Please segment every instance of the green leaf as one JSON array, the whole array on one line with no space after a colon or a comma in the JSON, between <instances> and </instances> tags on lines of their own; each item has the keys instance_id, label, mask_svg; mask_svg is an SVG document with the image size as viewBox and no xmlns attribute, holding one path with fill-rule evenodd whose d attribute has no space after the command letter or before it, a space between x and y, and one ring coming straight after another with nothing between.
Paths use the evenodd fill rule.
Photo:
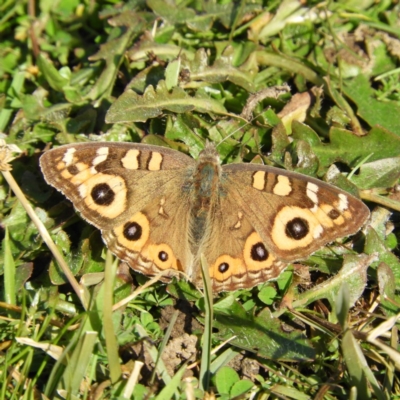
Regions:
<instances>
[{"instance_id":1,"label":"green leaf","mask_svg":"<svg viewBox=\"0 0 400 400\"><path fill-rule=\"evenodd\" d=\"M324 174L330 165L338 161L346 163L352 168L367 157L369 157L368 161L371 162L387 158L398 157L398 148L400 148L400 137L379 127L375 127L370 130L367 135L360 137L347 130L336 128L332 128L329 135L330 140L328 144L322 143L318 137L311 134L310 130L296 129L299 123L293 123L293 131L297 133L293 137L307 141L312 147L313 151L318 158L319 164L318 176L320 176Z\"/></svg>"},{"instance_id":2,"label":"green leaf","mask_svg":"<svg viewBox=\"0 0 400 400\"><path fill-rule=\"evenodd\" d=\"M363 74L359 74L356 78L346 83L345 90L345 94L356 104L358 111L357 110L358 115L372 127L376 126L380 126L384 129L396 133L397 131L397 136L400 136L400 122L398 117L400 113L400 105L395 102L384 102L377 100L373 89L372 89L368 80Z\"/></svg>"},{"instance_id":3,"label":"green leaf","mask_svg":"<svg viewBox=\"0 0 400 400\"><path fill-rule=\"evenodd\" d=\"M350 307L350 303L349 288L346 282L344 282L340 287L336 297L335 308L336 316L339 322L343 329L347 329L347 322L348 314Z\"/></svg>"},{"instance_id":4,"label":"green leaf","mask_svg":"<svg viewBox=\"0 0 400 400\"><path fill-rule=\"evenodd\" d=\"M198 290L194 288L194 286L185 280L180 280L178 281L174 281L167 286L167 290L170 294L179 299L184 299L188 301L196 301L202 298L202 294Z\"/></svg>"},{"instance_id":5,"label":"green leaf","mask_svg":"<svg viewBox=\"0 0 400 400\"><path fill-rule=\"evenodd\" d=\"M213 301L212 284L210 278L207 262L205 256L201 254L201 259L202 277L204 289L204 308L205 312L204 317L204 330L202 338L202 352L200 373L199 375L200 389L209 392L210 378L211 350L212 342L213 320Z\"/></svg>"},{"instance_id":6,"label":"green leaf","mask_svg":"<svg viewBox=\"0 0 400 400\"><path fill-rule=\"evenodd\" d=\"M73 274L76 275L80 269L82 265L82 254L80 251L70 252L70 240L66 232L59 230L54 238L55 243L58 247L61 252L64 256ZM58 285L65 284L67 280L61 269L55 261L51 261L49 269L49 275L51 280L53 284Z\"/></svg>"},{"instance_id":7,"label":"green leaf","mask_svg":"<svg viewBox=\"0 0 400 400\"><path fill-rule=\"evenodd\" d=\"M180 6L169 4L164 1L160 0L147 0L147 5L158 15L165 19L172 24L180 23L184 23L188 20L192 19L196 14L194 10Z\"/></svg>"},{"instance_id":8,"label":"green leaf","mask_svg":"<svg viewBox=\"0 0 400 400\"><path fill-rule=\"evenodd\" d=\"M251 92L256 91L253 82L252 74L239 68L234 67L233 64L234 49L231 47L227 47L211 67L209 64L209 59L205 50L206 49L200 49L196 52L194 60L188 60L183 57L182 68L190 71L190 81L200 81L212 83L221 83L226 81L230 81L235 84Z\"/></svg>"},{"instance_id":9,"label":"green leaf","mask_svg":"<svg viewBox=\"0 0 400 400\"><path fill-rule=\"evenodd\" d=\"M113 24L118 27L114 29L113 34L119 37L115 37L111 36L108 41L100 46L100 50L89 58L90 60L95 61L103 59L106 61L106 66L87 95L87 98L94 100L102 97L107 97L111 92L114 83L117 76L120 65L124 59L124 54L135 35L139 34L146 24L141 17L135 12L131 11L127 11L113 19ZM118 28L122 26L127 29Z\"/></svg>"},{"instance_id":10,"label":"green leaf","mask_svg":"<svg viewBox=\"0 0 400 400\"><path fill-rule=\"evenodd\" d=\"M17 291L22 289L27 281L31 278L33 271L33 263L26 263L21 265L20 265L16 268L15 281L15 287ZM6 258L5 260L5 264L7 262Z\"/></svg>"},{"instance_id":11,"label":"green leaf","mask_svg":"<svg viewBox=\"0 0 400 400\"><path fill-rule=\"evenodd\" d=\"M235 383L239 382L239 376L235 370L234 370L230 367L225 366L219 369L215 376L215 384L217 388L219 394L230 394L231 390Z\"/></svg>"},{"instance_id":12,"label":"green leaf","mask_svg":"<svg viewBox=\"0 0 400 400\"><path fill-rule=\"evenodd\" d=\"M387 249L384 243L373 228L369 228L366 236L365 251L368 254L379 254L379 262L383 262L387 264L391 269L393 273L397 288L400 284L400 261L391 251ZM378 266L378 261L376 261L374 266Z\"/></svg>"},{"instance_id":13,"label":"green leaf","mask_svg":"<svg viewBox=\"0 0 400 400\"><path fill-rule=\"evenodd\" d=\"M234 397L240 396L246 393L251 390L254 386L253 382L249 381L251 380L241 380L235 383L231 389L230 394L231 398L236 398Z\"/></svg>"},{"instance_id":14,"label":"green leaf","mask_svg":"<svg viewBox=\"0 0 400 400\"><path fill-rule=\"evenodd\" d=\"M169 92L164 81L160 81L155 91L152 85L147 87L145 92L142 97L132 91L128 90L117 99L112 105L107 113L106 120L109 123L137 121L145 122L150 118L154 118L158 116L165 110L177 113L182 113L194 110L201 112L210 112L218 114L226 114L225 108L218 102L211 99L204 99L191 97L182 89L178 87L173 88L172 92Z\"/></svg>"},{"instance_id":15,"label":"green leaf","mask_svg":"<svg viewBox=\"0 0 400 400\"><path fill-rule=\"evenodd\" d=\"M358 188L362 189L385 188L393 187L397 182L400 177L400 157L394 157L390 158L387 158L364 164L360 168L358 174L352 177L352 181Z\"/></svg>"},{"instance_id":16,"label":"green leaf","mask_svg":"<svg viewBox=\"0 0 400 400\"><path fill-rule=\"evenodd\" d=\"M38 67L39 67L47 82L54 90L62 92L64 87L69 84L69 79L62 76L48 59L43 56L43 53L39 53L37 60Z\"/></svg>"},{"instance_id":17,"label":"green leaf","mask_svg":"<svg viewBox=\"0 0 400 400\"><path fill-rule=\"evenodd\" d=\"M274 359L297 360L307 360L312 359L315 355L314 350L309 342L305 337L303 333L295 329L289 332L283 329L279 319L273 318L269 310L265 309L256 317L246 312L240 304L235 301L232 305L223 312L219 309L214 309L215 320L214 327L218 329L217 337L221 340L226 340L236 336L230 343L235 346L256 353L260 356Z\"/></svg>"},{"instance_id":18,"label":"green leaf","mask_svg":"<svg viewBox=\"0 0 400 400\"><path fill-rule=\"evenodd\" d=\"M322 298L328 298L333 310L336 310L336 300L338 293L345 282L348 286L349 304L351 308L359 298L363 292L367 282L367 269L376 259L375 255L368 256L364 255L345 255L343 265L341 269L337 275L321 284L314 287L310 290L299 294L298 299L293 303L293 307L306 304Z\"/></svg>"},{"instance_id":19,"label":"green leaf","mask_svg":"<svg viewBox=\"0 0 400 400\"><path fill-rule=\"evenodd\" d=\"M261 289L258 294L258 297L264 304L269 305L273 304L274 301L277 294L277 292L273 286L266 286Z\"/></svg>"},{"instance_id":20,"label":"green leaf","mask_svg":"<svg viewBox=\"0 0 400 400\"><path fill-rule=\"evenodd\" d=\"M395 277L391 268L385 263L381 262L377 269L377 276L379 288L380 298L380 302L383 309L386 315L390 317L398 314L400 310L398 305L399 303L399 299L396 295L396 282Z\"/></svg>"}]
</instances>

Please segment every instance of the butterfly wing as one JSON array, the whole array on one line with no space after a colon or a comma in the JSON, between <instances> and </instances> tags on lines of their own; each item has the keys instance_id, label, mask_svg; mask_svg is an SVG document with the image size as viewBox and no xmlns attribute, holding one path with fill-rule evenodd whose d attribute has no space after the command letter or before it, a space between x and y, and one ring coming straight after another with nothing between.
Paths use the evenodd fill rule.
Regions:
<instances>
[{"instance_id":1,"label":"butterfly wing","mask_svg":"<svg viewBox=\"0 0 400 400\"><path fill-rule=\"evenodd\" d=\"M204 242L200 250L206 255L215 290L234 290L239 288L250 287L263 281L276 278L288 263L305 258L324 245L338 238L353 234L359 229L369 216L369 210L360 200L337 188L315 179L302 175L266 166L247 164L231 164L222 167L220 200L210 215L207 238L213 238Z\"/></svg>"},{"instance_id":2,"label":"butterfly wing","mask_svg":"<svg viewBox=\"0 0 400 400\"><path fill-rule=\"evenodd\" d=\"M112 252L125 261L133 268L147 275L151 275L165 269L179 270L184 271L186 265L193 264L188 235L189 227L189 201L184 197L190 194L184 191L186 181L193 173L195 166L194 160L180 152L155 146L126 143L85 143L62 146L47 152L41 157L40 162L46 181L68 197L86 220L101 230L103 238ZM172 226L180 228L174 230Z\"/></svg>"}]
</instances>

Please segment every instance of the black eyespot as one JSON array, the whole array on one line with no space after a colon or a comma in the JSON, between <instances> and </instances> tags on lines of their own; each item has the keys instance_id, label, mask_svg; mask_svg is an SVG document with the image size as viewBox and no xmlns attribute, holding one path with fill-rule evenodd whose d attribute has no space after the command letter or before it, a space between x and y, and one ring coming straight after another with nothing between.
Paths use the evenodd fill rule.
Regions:
<instances>
[{"instance_id":1,"label":"black eyespot","mask_svg":"<svg viewBox=\"0 0 400 400\"><path fill-rule=\"evenodd\" d=\"M291 238L296 240L300 240L306 236L309 232L309 225L307 221L307 220L298 217L293 219L287 223L285 232L287 236Z\"/></svg>"},{"instance_id":2,"label":"black eyespot","mask_svg":"<svg viewBox=\"0 0 400 400\"><path fill-rule=\"evenodd\" d=\"M111 205L115 198L115 194L114 192L107 183L101 183L96 185L92 188L91 195L91 196L93 200L97 205L106 206Z\"/></svg>"},{"instance_id":3,"label":"black eyespot","mask_svg":"<svg viewBox=\"0 0 400 400\"><path fill-rule=\"evenodd\" d=\"M251 254L251 258L255 261L264 261L268 259L269 255L268 251L267 250L262 242L258 242L252 246L250 254Z\"/></svg>"},{"instance_id":4,"label":"black eyespot","mask_svg":"<svg viewBox=\"0 0 400 400\"><path fill-rule=\"evenodd\" d=\"M124 225L123 232L124 237L128 240L135 241L139 240L142 236L142 227L136 222L129 222Z\"/></svg>"},{"instance_id":5,"label":"black eyespot","mask_svg":"<svg viewBox=\"0 0 400 400\"><path fill-rule=\"evenodd\" d=\"M228 271L229 269L229 264L225 262L221 263L218 267L218 271L221 273L224 273Z\"/></svg>"},{"instance_id":6,"label":"black eyespot","mask_svg":"<svg viewBox=\"0 0 400 400\"><path fill-rule=\"evenodd\" d=\"M75 175L79 173L79 169L74 165L70 165L67 167L67 171L72 175Z\"/></svg>"},{"instance_id":7,"label":"black eyespot","mask_svg":"<svg viewBox=\"0 0 400 400\"><path fill-rule=\"evenodd\" d=\"M164 251L160 251L158 255L158 259L159 257L160 261L165 262L168 260L168 253L167 253Z\"/></svg>"},{"instance_id":8,"label":"black eyespot","mask_svg":"<svg viewBox=\"0 0 400 400\"><path fill-rule=\"evenodd\" d=\"M332 209L328 214L329 217L333 220L337 219L340 215L340 214L336 209Z\"/></svg>"}]
</instances>

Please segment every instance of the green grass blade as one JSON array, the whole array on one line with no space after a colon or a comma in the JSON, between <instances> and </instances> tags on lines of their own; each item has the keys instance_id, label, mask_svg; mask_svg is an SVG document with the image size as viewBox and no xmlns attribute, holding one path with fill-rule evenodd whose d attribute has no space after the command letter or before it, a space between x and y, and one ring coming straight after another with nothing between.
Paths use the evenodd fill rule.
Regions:
<instances>
[{"instance_id":1,"label":"green grass blade","mask_svg":"<svg viewBox=\"0 0 400 400\"><path fill-rule=\"evenodd\" d=\"M179 386L183 375L186 370L187 366L185 363L178 371L171 380L161 391L155 399L158 400L171 400Z\"/></svg>"},{"instance_id":2,"label":"green grass blade","mask_svg":"<svg viewBox=\"0 0 400 400\"><path fill-rule=\"evenodd\" d=\"M210 378L211 352L212 331L213 319L213 302L211 282L205 257L202 254L201 260L203 281L204 283L204 307L205 305L204 332L202 338L202 351L200 372L199 379L200 389L207 392L209 388Z\"/></svg>"},{"instance_id":3,"label":"green grass blade","mask_svg":"<svg viewBox=\"0 0 400 400\"><path fill-rule=\"evenodd\" d=\"M110 371L110 378L113 383L117 382L120 378L122 373L119 360L118 347L118 343L115 335L112 315L114 279L116 274L117 259L113 264L112 259L112 252L107 251L105 272L104 293L103 323L105 335L107 353Z\"/></svg>"},{"instance_id":4,"label":"green grass blade","mask_svg":"<svg viewBox=\"0 0 400 400\"><path fill-rule=\"evenodd\" d=\"M4 266L4 295L6 303L14 305L16 304L15 276L15 263L12 254L10 246L10 240L8 228L6 226L5 232L5 236L3 242Z\"/></svg>"}]
</instances>

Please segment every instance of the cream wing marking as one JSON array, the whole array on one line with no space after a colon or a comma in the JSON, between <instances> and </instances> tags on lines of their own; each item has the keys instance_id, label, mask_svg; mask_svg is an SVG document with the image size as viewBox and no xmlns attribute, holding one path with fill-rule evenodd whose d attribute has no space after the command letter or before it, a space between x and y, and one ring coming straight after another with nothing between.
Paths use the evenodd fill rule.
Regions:
<instances>
[{"instance_id":1,"label":"cream wing marking","mask_svg":"<svg viewBox=\"0 0 400 400\"><path fill-rule=\"evenodd\" d=\"M65 153L62 160L64 162L66 167L70 166L73 163L74 159L74 153L76 152L76 148L69 148Z\"/></svg>"},{"instance_id":2,"label":"cream wing marking","mask_svg":"<svg viewBox=\"0 0 400 400\"><path fill-rule=\"evenodd\" d=\"M317 185L311 182L308 182L307 184L306 191L307 197L316 205L318 205L318 196L317 194L319 189Z\"/></svg>"},{"instance_id":3,"label":"cream wing marking","mask_svg":"<svg viewBox=\"0 0 400 400\"><path fill-rule=\"evenodd\" d=\"M241 223L243 217L243 213L239 211L238 214L238 219L236 223L233 227L232 229L240 229L242 225L242 221Z\"/></svg>"},{"instance_id":4,"label":"cream wing marking","mask_svg":"<svg viewBox=\"0 0 400 400\"><path fill-rule=\"evenodd\" d=\"M140 151L136 149L131 149L133 150L128 150L125 155L121 160L121 163L124 168L131 170L135 170L139 169L139 163Z\"/></svg>"},{"instance_id":5,"label":"cream wing marking","mask_svg":"<svg viewBox=\"0 0 400 400\"><path fill-rule=\"evenodd\" d=\"M346 211L348 208L348 199L346 195L342 193L340 193L338 197L339 197L339 199L338 210L342 212L342 213Z\"/></svg>"},{"instance_id":6,"label":"cream wing marking","mask_svg":"<svg viewBox=\"0 0 400 400\"><path fill-rule=\"evenodd\" d=\"M159 209L158 214L166 218L168 218L168 216L165 212L164 206L166 202L165 197L162 197L160 200L159 205L160 205Z\"/></svg>"},{"instance_id":7,"label":"cream wing marking","mask_svg":"<svg viewBox=\"0 0 400 400\"><path fill-rule=\"evenodd\" d=\"M97 155L93 160L92 164L95 166L101 163L107 159L109 151L109 148L107 147L100 147L97 151L96 153Z\"/></svg>"},{"instance_id":8,"label":"cream wing marking","mask_svg":"<svg viewBox=\"0 0 400 400\"><path fill-rule=\"evenodd\" d=\"M161 169L163 158L162 154L154 151L150 153L150 157L148 161L147 168L150 171L157 171Z\"/></svg>"},{"instance_id":9,"label":"cream wing marking","mask_svg":"<svg viewBox=\"0 0 400 400\"><path fill-rule=\"evenodd\" d=\"M256 189L262 191L265 189L266 179L266 172L262 171L257 171L253 173L253 175L252 186Z\"/></svg>"},{"instance_id":10,"label":"cream wing marking","mask_svg":"<svg viewBox=\"0 0 400 400\"><path fill-rule=\"evenodd\" d=\"M274 186L273 188L273 192L275 195L282 196L282 197L289 196L292 191L292 188L290 180L287 176L282 175L278 175L277 178L277 182Z\"/></svg>"}]
</instances>

